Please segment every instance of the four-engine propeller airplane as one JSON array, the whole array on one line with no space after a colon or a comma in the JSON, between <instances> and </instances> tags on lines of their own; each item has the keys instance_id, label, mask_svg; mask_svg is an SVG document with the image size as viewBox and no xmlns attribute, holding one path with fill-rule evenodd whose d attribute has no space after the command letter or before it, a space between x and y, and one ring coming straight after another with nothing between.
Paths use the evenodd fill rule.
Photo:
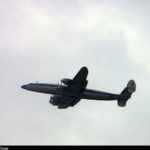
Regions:
<instances>
[{"instance_id":1,"label":"four-engine propeller airplane","mask_svg":"<svg viewBox=\"0 0 150 150\"><path fill-rule=\"evenodd\" d=\"M80 70L73 79L67 79L65 78L61 80L61 84L50 84L36 83L32 83L25 85L22 86L22 88L30 91L38 92L43 93L52 94L55 96L50 97L50 101L49 102L54 105L61 109L64 109L69 107L69 106L73 107L75 105L82 99L101 100L109 101L113 100L117 100L118 104L118 106L122 107L126 106L126 104L129 98L131 97L132 93L136 91L136 85L134 81L135 80L130 80L125 88L121 93L122 94L114 94L106 92L98 91L90 89L86 89L87 83L88 83L87 79L88 71L87 67L82 67Z\"/></svg>"}]
</instances>

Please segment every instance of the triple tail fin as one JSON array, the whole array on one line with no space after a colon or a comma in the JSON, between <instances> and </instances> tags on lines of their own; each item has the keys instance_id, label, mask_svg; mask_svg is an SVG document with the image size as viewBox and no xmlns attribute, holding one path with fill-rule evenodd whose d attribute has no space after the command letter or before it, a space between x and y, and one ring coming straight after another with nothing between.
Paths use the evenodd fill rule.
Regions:
<instances>
[{"instance_id":1,"label":"triple tail fin","mask_svg":"<svg viewBox=\"0 0 150 150\"><path fill-rule=\"evenodd\" d=\"M131 96L136 90L136 84L134 80L130 80L127 85L127 87L125 87L125 88L121 93L119 98L118 99L118 106L123 107L125 107L128 100Z\"/></svg>"}]
</instances>

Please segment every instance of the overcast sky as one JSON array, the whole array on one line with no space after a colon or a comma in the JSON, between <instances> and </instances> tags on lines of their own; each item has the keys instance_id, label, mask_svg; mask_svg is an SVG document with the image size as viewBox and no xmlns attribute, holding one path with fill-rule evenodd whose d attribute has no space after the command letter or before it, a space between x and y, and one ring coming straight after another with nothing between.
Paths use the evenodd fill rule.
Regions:
<instances>
[{"instance_id":1,"label":"overcast sky","mask_svg":"<svg viewBox=\"0 0 150 150\"><path fill-rule=\"evenodd\" d=\"M11 145L74 145L111 145L150 144L150 56L149 43L150 35L150 0L65 0L0 0L0 145L8 144ZM127 107L121 108L117 106L117 101L111 102L82 100L75 107L64 110L60 110L48 103L51 95L32 92L21 89L21 85L37 81L44 83L58 83L61 77L73 78L82 66L87 66L89 70L88 80L89 80L88 88L117 93L121 92L127 84L130 79L135 79L137 86L137 90L127 104Z\"/></svg>"}]
</instances>

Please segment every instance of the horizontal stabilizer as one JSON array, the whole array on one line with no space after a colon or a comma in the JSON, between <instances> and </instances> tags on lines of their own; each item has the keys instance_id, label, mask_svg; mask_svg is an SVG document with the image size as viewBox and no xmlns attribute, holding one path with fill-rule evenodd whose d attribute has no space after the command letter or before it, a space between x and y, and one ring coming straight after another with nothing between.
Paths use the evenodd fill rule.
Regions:
<instances>
[{"instance_id":1,"label":"horizontal stabilizer","mask_svg":"<svg viewBox=\"0 0 150 150\"><path fill-rule=\"evenodd\" d=\"M119 98L118 99L118 106L123 107L125 107L128 100L131 96L133 92L134 93L136 90L136 84L134 80L130 80L127 85L127 87L125 87L125 88L121 93Z\"/></svg>"}]
</instances>

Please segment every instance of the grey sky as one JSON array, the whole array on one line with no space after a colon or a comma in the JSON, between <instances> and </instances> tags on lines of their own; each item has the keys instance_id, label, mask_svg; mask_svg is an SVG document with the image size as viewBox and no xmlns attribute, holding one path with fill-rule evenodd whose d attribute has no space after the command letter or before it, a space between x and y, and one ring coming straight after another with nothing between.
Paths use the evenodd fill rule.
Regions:
<instances>
[{"instance_id":1,"label":"grey sky","mask_svg":"<svg viewBox=\"0 0 150 150\"><path fill-rule=\"evenodd\" d=\"M149 82L150 70L150 52L149 47L150 31L149 27L150 23L149 19L150 11L150 1L146 0L128 0L124 1L116 0L55 0L21 0L8 0L10 1L1 0L0 3L0 84L0 145L7 144L15 144L58 145L69 144L78 145L83 144L88 145L139 144L150 144L150 108L150 99L149 92L150 86ZM50 95L36 93L26 91L20 88L22 84L38 81L41 82L56 83L60 80L61 76L72 78L82 66L87 66L89 70L88 80L89 80L88 88L91 88L116 93L120 93L130 79L134 79L137 84L137 91L128 102L127 108L118 108L117 102L89 101L83 100L74 107L64 110L59 110L48 103Z\"/></svg>"}]
</instances>

